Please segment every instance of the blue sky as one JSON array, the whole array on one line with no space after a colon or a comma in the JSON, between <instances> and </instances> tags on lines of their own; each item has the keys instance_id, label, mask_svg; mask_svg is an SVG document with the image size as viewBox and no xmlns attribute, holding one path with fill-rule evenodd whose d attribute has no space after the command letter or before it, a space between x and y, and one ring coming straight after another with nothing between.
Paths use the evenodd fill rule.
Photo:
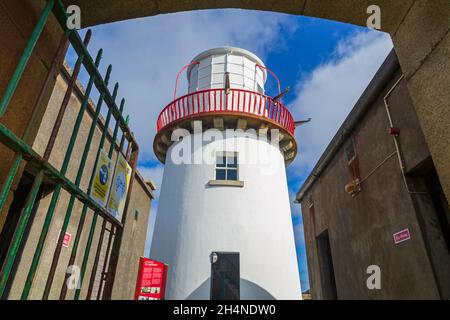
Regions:
<instances>
[{"instance_id":1,"label":"blue sky","mask_svg":"<svg viewBox=\"0 0 450 320\"><path fill-rule=\"evenodd\" d=\"M125 113L131 116L130 124L139 142L141 151L139 169L145 178L153 179L159 187L162 179L163 166L156 160L152 150L152 143L156 130L156 119L159 112L172 98L176 73L197 54L209 48L227 45L245 48L257 54L279 77L283 88L288 86L292 89L283 101L297 120L313 118L311 123L297 129L296 136L299 146L299 153L295 161L287 169L292 212L301 280L303 291L309 288L301 211L300 206L292 203L296 193L335 133L393 46L388 35L351 25L319 19L265 12L238 10L205 10L193 12L163 15L94 27L90 48L92 53L101 48L105 49L100 69L104 72L109 63L113 64L112 82L120 81L119 96L127 98ZM146 255L148 255L158 200L154 199L146 246ZM270 81L266 87L269 94L275 94L275 83ZM181 85L179 92L183 92L185 86Z\"/></svg>"}]
</instances>

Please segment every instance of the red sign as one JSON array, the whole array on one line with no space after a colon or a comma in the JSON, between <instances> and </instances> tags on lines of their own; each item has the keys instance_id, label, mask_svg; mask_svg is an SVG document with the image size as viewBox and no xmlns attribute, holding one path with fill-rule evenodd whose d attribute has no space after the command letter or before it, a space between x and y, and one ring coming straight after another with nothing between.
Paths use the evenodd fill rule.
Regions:
<instances>
[{"instance_id":1,"label":"red sign","mask_svg":"<svg viewBox=\"0 0 450 320\"><path fill-rule=\"evenodd\" d=\"M136 286L135 296L135 300L164 300L168 266L161 262L156 261L146 258L140 258L138 276Z\"/></svg>"},{"instance_id":2,"label":"red sign","mask_svg":"<svg viewBox=\"0 0 450 320\"><path fill-rule=\"evenodd\" d=\"M406 241L411 239L411 235L409 229L405 229L403 230L398 232L393 235L394 242L395 244L399 244Z\"/></svg>"},{"instance_id":3,"label":"red sign","mask_svg":"<svg viewBox=\"0 0 450 320\"><path fill-rule=\"evenodd\" d=\"M71 234L67 232L64 235L63 241L62 244L63 247L68 248L70 244L71 236ZM58 234L58 236L56 242L57 243L58 243L61 230L60 230Z\"/></svg>"},{"instance_id":4,"label":"red sign","mask_svg":"<svg viewBox=\"0 0 450 320\"><path fill-rule=\"evenodd\" d=\"M64 247L68 248L70 244L71 234L67 232L66 232L64 236L63 243L62 242L63 247Z\"/></svg>"}]
</instances>

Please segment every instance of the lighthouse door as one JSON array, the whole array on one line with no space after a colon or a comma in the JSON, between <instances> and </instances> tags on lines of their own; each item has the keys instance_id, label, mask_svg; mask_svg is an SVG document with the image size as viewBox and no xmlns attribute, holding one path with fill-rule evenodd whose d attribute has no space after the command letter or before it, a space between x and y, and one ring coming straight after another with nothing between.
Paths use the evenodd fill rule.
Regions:
<instances>
[{"instance_id":1,"label":"lighthouse door","mask_svg":"<svg viewBox=\"0 0 450 320\"><path fill-rule=\"evenodd\" d=\"M213 252L211 255L211 276L210 299L213 300L240 300L240 281L239 258L239 253L229 252Z\"/></svg>"}]
</instances>

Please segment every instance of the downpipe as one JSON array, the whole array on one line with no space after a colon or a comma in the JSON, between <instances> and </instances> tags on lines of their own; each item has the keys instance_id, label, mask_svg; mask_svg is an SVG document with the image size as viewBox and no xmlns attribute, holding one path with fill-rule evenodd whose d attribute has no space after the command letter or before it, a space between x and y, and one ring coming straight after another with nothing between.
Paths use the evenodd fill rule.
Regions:
<instances>
[{"instance_id":1,"label":"downpipe","mask_svg":"<svg viewBox=\"0 0 450 320\"><path fill-rule=\"evenodd\" d=\"M426 195L429 193L425 192L412 191L409 186L406 175L406 168L404 159L403 155L401 151L400 144L398 138L398 134L392 134L395 147L398 159L399 164L403 179L406 189L409 194ZM395 128L392 118L388 101L388 99L392 93L404 78L404 74L401 76L387 93L383 99L391 130Z\"/></svg>"}]
</instances>

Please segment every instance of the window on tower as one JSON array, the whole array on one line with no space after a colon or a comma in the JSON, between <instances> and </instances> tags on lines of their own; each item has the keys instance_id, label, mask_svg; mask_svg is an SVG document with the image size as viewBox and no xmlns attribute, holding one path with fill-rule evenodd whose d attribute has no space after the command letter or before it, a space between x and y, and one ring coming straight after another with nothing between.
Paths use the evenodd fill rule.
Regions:
<instances>
[{"instance_id":1,"label":"window on tower","mask_svg":"<svg viewBox=\"0 0 450 320\"><path fill-rule=\"evenodd\" d=\"M238 181L238 152L219 152L216 156L216 180L225 180Z\"/></svg>"}]
</instances>

